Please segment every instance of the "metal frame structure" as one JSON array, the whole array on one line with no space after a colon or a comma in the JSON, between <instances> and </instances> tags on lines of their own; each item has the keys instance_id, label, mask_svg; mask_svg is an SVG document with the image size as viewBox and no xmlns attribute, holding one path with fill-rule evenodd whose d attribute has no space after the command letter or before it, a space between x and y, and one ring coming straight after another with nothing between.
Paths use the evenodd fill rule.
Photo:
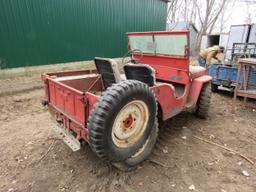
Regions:
<instances>
[{"instance_id":1,"label":"metal frame structure","mask_svg":"<svg viewBox=\"0 0 256 192\"><path fill-rule=\"evenodd\" d=\"M238 66L235 61L235 58L246 57L255 57L256 55L256 43L234 43L231 52L231 58L232 58L229 65L219 64L212 64L208 69L208 74L213 77L212 83L212 87L222 86L228 88L234 89L235 87L238 74ZM256 71L252 70L250 73L250 83L256 85Z\"/></svg>"},{"instance_id":2,"label":"metal frame structure","mask_svg":"<svg viewBox=\"0 0 256 192\"><path fill-rule=\"evenodd\" d=\"M241 59L239 60L238 73L236 83L236 87L234 93L234 100L236 100L237 96L241 96L245 98L245 101L247 98L251 98L256 99L256 86L253 86L250 81L251 70L256 69L256 59L251 59L251 58L249 59Z\"/></svg>"},{"instance_id":3,"label":"metal frame structure","mask_svg":"<svg viewBox=\"0 0 256 192\"><path fill-rule=\"evenodd\" d=\"M237 57L246 58L255 57L256 55L256 43L233 43L233 46L231 52L231 61L233 62L232 64L234 65L234 58Z\"/></svg>"}]
</instances>

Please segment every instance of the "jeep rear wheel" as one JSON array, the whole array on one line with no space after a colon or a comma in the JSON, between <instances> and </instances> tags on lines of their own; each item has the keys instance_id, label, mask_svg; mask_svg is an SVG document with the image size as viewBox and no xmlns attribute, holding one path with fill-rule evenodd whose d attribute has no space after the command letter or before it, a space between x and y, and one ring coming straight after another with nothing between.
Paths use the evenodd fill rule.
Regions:
<instances>
[{"instance_id":1,"label":"jeep rear wheel","mask_svg":"<svg viewBox=\"0 0 256 192\"><path fill-rule=\"evenodd\" d=\"M102 95L94 106L88 121L89 143L92 149L97 155L97 156L106 161L111 162L122 161L129 158L138 152L140 148L144 145L149 136L154 125L157 108L156 101L154 95L148 86L141 82L134 80L126 80L109 87Z\"/></svg>"},{"instance_id":2,"label":"jeep rear wheel","mask_svg":"<svg viewBox=\"0 0 256 192\"><path fill-rule=\"evenodd\" d=\"M204 119L207 118L209 110L211 97L211 85L210 83L206 83L204 84L199 97L198 102L197 100L196 112L195 112L197 116Z\"/></svg>"}]
</instances>

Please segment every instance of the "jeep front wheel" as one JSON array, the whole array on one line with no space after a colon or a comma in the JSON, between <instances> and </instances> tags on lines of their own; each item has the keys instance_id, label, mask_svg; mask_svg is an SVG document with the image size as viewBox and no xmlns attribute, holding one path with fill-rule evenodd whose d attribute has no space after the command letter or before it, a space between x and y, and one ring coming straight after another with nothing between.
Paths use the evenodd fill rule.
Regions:
<instances>
[{"instance_id":1,"label":"jeep front wheel","mask_svg":"<svg viewBox=\"0 0 256 192\"><path fill-rule=\"evenodd\" d=\"M207 118L209 110L211 97L211 84L209 83L205 83L203 86L203 87L200 94L199 98L197 102L196 108L196 112L195 112L197 116L204 119Z\"/></svg>"}]
</instances>

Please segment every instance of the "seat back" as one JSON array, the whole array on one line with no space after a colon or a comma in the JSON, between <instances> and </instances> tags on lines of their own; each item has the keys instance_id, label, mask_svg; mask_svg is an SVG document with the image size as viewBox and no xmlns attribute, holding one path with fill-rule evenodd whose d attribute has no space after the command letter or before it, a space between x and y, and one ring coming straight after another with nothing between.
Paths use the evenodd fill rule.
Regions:
<instances>
[{"instance_id":1,"label":"seat back","mask_svg":"<svg viewBox=\"0 0 256 192\"><path fill-rule=\"evenodd\" d=\"M107 58L94 57L96 58L94 59L97 70L100 75L101 73L103 84L103 85L105 89L109 87L113 84L118 82L121 81L121 78L117 63L114 60Z\"/></svg>"},{"instance_id":2,"label":"seat back","mask_svg":"<svg viewBox=\"0 0 256 192\"><path fill-rule=\"evenodd\" d=\"M148 65L144 64L126 64L124 67L125 74L127 79L132 79L140 81L147 84L149 86L153 86L155 83L155 72L153 68Z\"/></svg>"}]
</instances>

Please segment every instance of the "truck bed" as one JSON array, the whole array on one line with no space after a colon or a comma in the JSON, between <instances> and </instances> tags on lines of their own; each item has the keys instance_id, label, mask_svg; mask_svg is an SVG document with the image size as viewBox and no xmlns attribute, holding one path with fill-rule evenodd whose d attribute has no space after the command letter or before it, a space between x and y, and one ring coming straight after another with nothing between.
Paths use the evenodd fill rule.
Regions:
<instances>
[{"instance_id":1,"label":"truck bed","mask_svg":"<svg viewBox=\"0 0 256 192\"><path fill-rule=\"evenodd\" d=\"M231 66L227 66L220 64L214 64L210 66L208 70L208 74L213 77L212 83L216 85L221 85L225 87L231 88L232 87L234 88L236 84L238 69L239 68ZM250 71L249 77L248 88L255 88L256 86L256 69L254 69ZM242 72L241 74L240 78L240 82L242 82L243 76Z\"/></svg>"},{"instance_id":2,"label":"truck bed","mask_svg":"<svg viewBox=\"0 0 256 192\"><path fill-rule=\"evenodd\" d=\"M51 73L47 73L42 75L45 87L45 99L47 102L50 111L55 121L63 125L65 129L72 130L77 138L78 139L85 138L83 139L87 140L87 121L88 117L93 105L97 101L98 95L101 95L102 87L101 76L94 70L80 70L78 71L72 71Z\"/></svg>"}]
</instances>

